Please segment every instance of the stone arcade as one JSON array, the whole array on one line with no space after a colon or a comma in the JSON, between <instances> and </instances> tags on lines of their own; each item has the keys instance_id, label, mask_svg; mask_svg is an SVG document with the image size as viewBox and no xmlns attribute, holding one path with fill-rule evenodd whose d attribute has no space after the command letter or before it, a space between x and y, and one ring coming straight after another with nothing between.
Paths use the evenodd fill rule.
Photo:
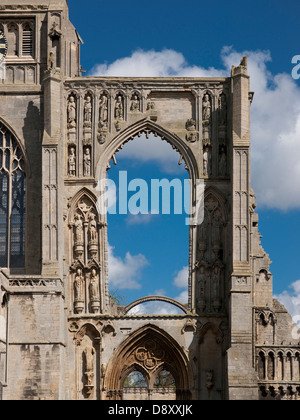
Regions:
<instances>
[{"instance_id":1,"label":"stone arcade","mask_svg":"<svg viewBox=\"0 0 300 420\"><path fill-rule=\"evenodd\" d=\"M67 0L4 0L0 6L0 30L4 32L9 44L5 65L5 75L0 85L0 267L0 397L5 400L41 399L68 400L176 399L180 400L231 399L300 399L300 352L298 331L286 309L272 297L272 280L269 257L261 247L254 193L250 185L250 108L252 100L246 58L233 66L231 74L224 78L82 78L79 57L81 39L69 20ZM205 181L205 217L202 225L189 227L189 300L186 306L161 296L144 298L125 307L117 307L110 299L108 288L108 251L106 218L97 211L97 180L105 178L112 157L125 143L141 133L158 135L178 151L185 163L193 186L191 199L195 202L195 186L198 179ZM155 299L170 302L182 308L183 315L128 315L128 311L138 303ZM158 379L166 371L173 379L172 386L162 386ZM132 374L142 378L139 387L126 387Z\"/></svg>"}]
</instances>

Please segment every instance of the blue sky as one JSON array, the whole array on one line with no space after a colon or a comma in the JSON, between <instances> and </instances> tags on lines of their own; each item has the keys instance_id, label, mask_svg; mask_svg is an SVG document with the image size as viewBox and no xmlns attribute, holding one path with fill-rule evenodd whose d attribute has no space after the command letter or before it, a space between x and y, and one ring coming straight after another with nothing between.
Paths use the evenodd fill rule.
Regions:
<instances>
[{"instance_id":1,"label":"blue sky","mask_svg":"<svg viewBox=\"0 0 300 420\"><path fill-rule=\"evenodd\" d=\"M300 80L294 80L291 76L293 66L292 57L300 54L299 31L300 1L292 0L280 1L276 0L226 1L185 1L153 0L149 2L115 0L111 2L69 0L71 20L84 41L81 53L81 63L86 75L139 76L183 76L230 75L231 65L237 65L243 55L247 55L252 89L255 93L252 109L252 186L256 194L262 242L272 261L271 270L274 277L274 292L294 315L300 308L300 274L299 270L300 202ZM124 218L110 220L109 241L113 260L124 274L129 267L127 282L140 288L121 289L119 294L127 296L128 301L159 291L178 298L183 291L182 284L187 255L183 247L189 242L186 226L174 218L163 222L160 215L134 221ZM163 176L171 173L170 166L162 169L160 157L154 156L144 161L138 153L134 160L129 157L133 147L128 143L130 154L124 147L124 155L117 154L118 166L111 169L110 177L117 177L117 170L130 169L132 175ZM174 158L174 170L177 176L186 177L186 171L178 172L177 155L173 150L164 149L171 163ZM159 275L153 267L153 261L170 261L167 265L161 262ZM162 277L168 277L168 282L161 282ZM169 241L163 240L165 232ZM175 231L179 239L175 241ZM120 230L124 233L120 239Z\"/></svg>"}]
</instances>

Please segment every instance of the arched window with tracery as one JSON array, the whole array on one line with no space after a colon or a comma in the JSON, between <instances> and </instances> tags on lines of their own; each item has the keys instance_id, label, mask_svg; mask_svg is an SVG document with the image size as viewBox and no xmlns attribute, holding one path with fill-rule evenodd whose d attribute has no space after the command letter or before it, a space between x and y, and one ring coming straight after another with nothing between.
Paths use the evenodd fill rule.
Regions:
<instances>
[{"instance_id":1,"label":"arched window with tracery","mask_svg":"<svg viewBox=\"0 0 300 420\"><path fill-rule=\"evenodd\" d=\"M0 123L0 267L21 268L25 267L25 204L26 182L24 159L22 152L15 137L4 125Z\"/></svg>"}]
</instances>

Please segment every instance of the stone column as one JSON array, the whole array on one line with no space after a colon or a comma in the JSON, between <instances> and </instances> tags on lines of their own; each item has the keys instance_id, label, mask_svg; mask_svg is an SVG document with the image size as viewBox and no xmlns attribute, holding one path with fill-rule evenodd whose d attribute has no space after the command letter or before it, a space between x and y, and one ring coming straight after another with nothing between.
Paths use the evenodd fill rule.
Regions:
<instances>
[{"instance_id":1,"label":"stone column","mask_svg":"<svg viewBox=\"0 0 300 420\"><path fill-rule=\"evenodd\" d=\"M62 231L60 224L61 217L59 215L60 207L58 201L58 196L60 173L60 168L64 168L63 161L59 162L59 158L63 155L61 137L61 82L59 70L48 70L45 75L44 82L44 132L42 144L42 243L42 274L48 276L59 276L59 264L58 257L64 253L59 251L58 231Z\"/></svg>"},{"instance_id":2,"label":"stone column","mask_svg":"<svg viewBox=\"0 0 300 420\"><path fill-rule=\"evenodd\" d=\"M227 353L228 371L228 397L235 400L244 398L253 399L258 399L257 376L254 368L252 312L252 283L249 246L249 207L250 181L250 122L249 77L247 73L247 58L245 57L238 66L232 68L231 90L232 100L232 216L232 265L231 286L229 304L231 338L230 347Z\"/></svg>"}]
</instances>

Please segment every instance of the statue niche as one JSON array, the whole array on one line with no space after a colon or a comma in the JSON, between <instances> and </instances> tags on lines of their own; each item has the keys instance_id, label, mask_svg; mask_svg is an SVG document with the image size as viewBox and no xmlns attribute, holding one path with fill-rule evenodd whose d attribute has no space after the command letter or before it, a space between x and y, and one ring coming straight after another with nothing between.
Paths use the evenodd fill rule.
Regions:
<instances>
[{"instance_id":1,"label":"statue niche","mask_svg":"<svg viewBox=\"0 0 300 420\"><path fill-rule=\"evenodd\" d=\"M86 195L83 195L77 202L75 206L69 227L71 228L71 235L73 259L70 269L73 287L73 302L74 312L78 314L83 312L90 313L99 313L100 309L100 273L101 269L99 255L99 233L100 225L94 202Z\"/></svg>"},{"instance_id":2,"label":"statue niche","mask_svg":"<svg viewBox=\"0 0 300 420\"><path fill-rule=\"evenodd\" d=\"M224 260L224 256L225 220L224 213L218 200L213 194L208 194L205 200L204 218L203 222L198 228L198 240L197 261L195 265L196 271L196 285L197 283L196 305L199 312L214 313L219 313L222 308L224 289L224 271L225 267Z\"/></svg>"}]
</instances>

